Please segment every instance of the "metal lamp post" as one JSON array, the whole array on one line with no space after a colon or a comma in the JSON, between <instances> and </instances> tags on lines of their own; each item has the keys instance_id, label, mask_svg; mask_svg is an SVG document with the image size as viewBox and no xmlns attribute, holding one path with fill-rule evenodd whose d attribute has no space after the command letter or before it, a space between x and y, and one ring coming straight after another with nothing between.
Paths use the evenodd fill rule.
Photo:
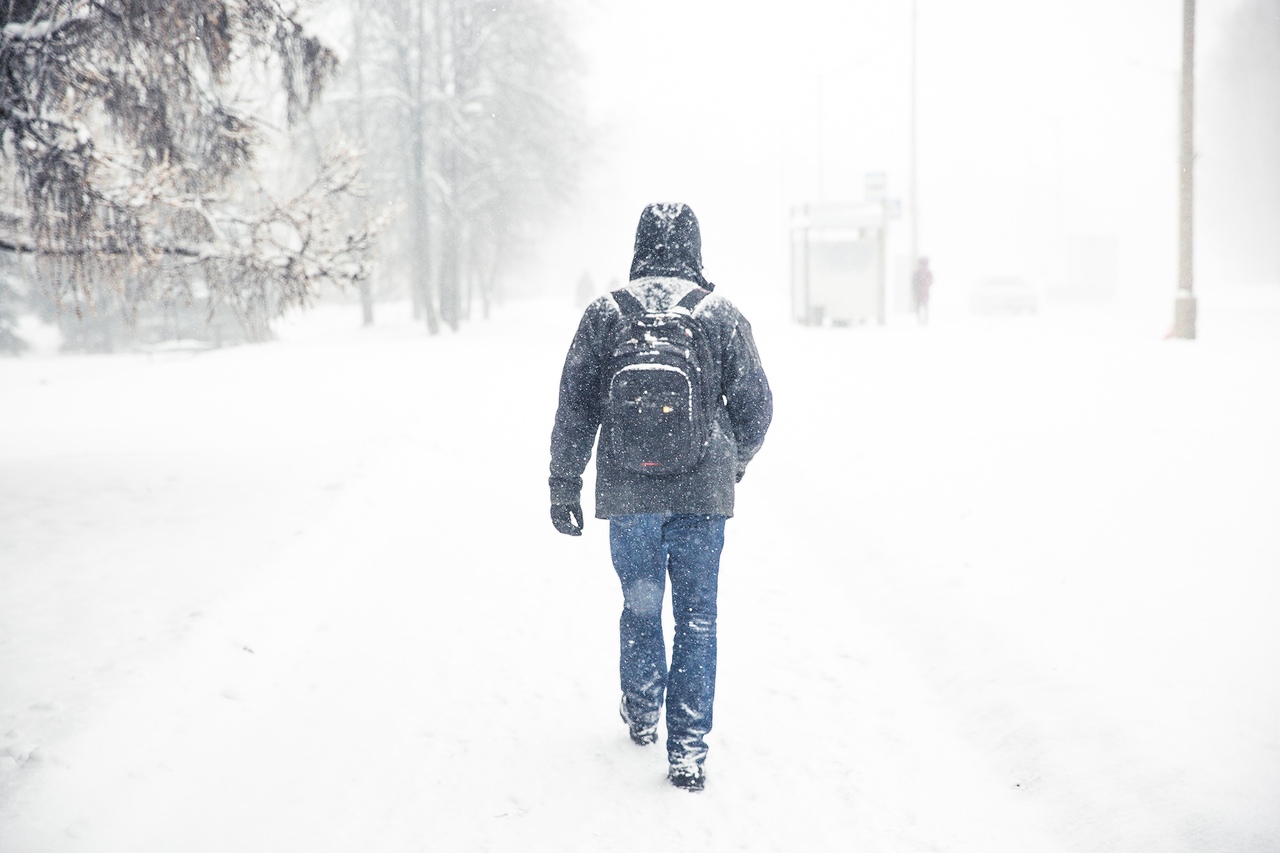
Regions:
<instances>
[{"instance_id":1,"label":"metal lamp post","mask_svg":"<svg viewBox=\"0 0 1280 853\"><path fill-rule=\"evenodd\" d=\"M1179 236L1178 287L1175 302L1173 337L1190 340L1196 338L1196 300L1193 289L1193 199L1194 127L1193 115L1194 101L1194 34L1195 0L1183 0L1183 29L1180 103L1179 202Z\"/></svg>"}]
</instances>

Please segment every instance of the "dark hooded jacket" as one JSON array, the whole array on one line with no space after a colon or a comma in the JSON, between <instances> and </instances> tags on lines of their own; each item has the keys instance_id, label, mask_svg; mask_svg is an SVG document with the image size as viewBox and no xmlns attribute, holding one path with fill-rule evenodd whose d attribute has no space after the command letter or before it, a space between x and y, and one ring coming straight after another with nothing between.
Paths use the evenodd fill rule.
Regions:
<instances>
[{"instance_id":1,"label":"dark hooded jacket","mask_svg":"<svg viewBox=\"0 0 1280 853\"><path fill-rule=\"evenodd\" d=\"M733 516L735 483L762 444L772 416L772 396L747 319L725 298L710 292L692 312L708 341L721 393L714 412L708 441L699 465L686 474L660 476L628 472L598 446L595 515L602 518L634 514L670 512ZM582 476L600 432L605 369L624 326L623 312L610 293L587 306L565 361L551 443L550 488L552 504L572 504L580 501ZM647 207L640 218L628 290L649 312L670 309L695 287L714 288L702 275L699 226L692 210L683 204L655 204Z\"/></svg>"}]
</instances>

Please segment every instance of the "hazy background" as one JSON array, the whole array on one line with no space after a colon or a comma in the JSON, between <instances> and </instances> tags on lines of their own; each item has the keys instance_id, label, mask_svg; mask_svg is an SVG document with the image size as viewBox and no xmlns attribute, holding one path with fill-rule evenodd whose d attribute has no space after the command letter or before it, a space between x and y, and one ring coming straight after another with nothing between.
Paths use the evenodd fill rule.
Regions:
<instances>
[{"instance_id":1,"label":"hazy background","mask_svg":"<svg viewBox=\"0 0 1280 853\"><path fill-rule=\"evenodd\" d=\"M132 355L51 357L59 343L28 316L35 354L0 364L0 623L0 847L6 853L265 851L787 850L1275 853L1280 796L1280 543L1273 520L1280 515L1280 253L1280 1L1201 0L1198 288L1205 333L1195 344L1163 343L1175 291L1179 0L919 1L920 248L934 260L938 309L958 308L975 277L1014 272L1048 289L1068 287L1081 256L1114 249L1116 288L1058 316L1138 315L1143 325L1089 338L1056 317L968 324L943 309L928 329L897 313L888 331L814 329L788 320L788 209L799 202L861 200L867 172L884 172L890 200L908 198L910 2L569 1L584 52L585 105L596 138L573 207L535 222L552 227L533 269L505 282L511 303L458 331L431 335L410 306L406 257L428 240L405 215L382 267L376 322L362 328L352 292L281 318L277 344L211 349L197 341L155 344ZM695 802L668 789L663 754L632 749L616 716L617 583L609 569L607 526L591 518L581 540L558 536L546 522L546 449L580 276L626 279L637 214L657 198L690 202L702 217L707 272L751 318L780 403L767 445L744 482L722 594L722 662L712 788ZM387 98L370 120L368 163L385 196L404 195L406 134ZM508 165L525 150L458 101L460 118L432 139L492 143L474 165ZM386 26L369 75L390 90L407 26L344 1L331 37L340 43L351 15ZM503 54L492 69L509 89L568 104ZM350 78L335 81L315 136L352 115ZM905 277L909 220L892 222L889 273ZM1265 310L1225 310L1224 301L1251 287ZM822 749L795 748L796 728L822 734ZM539 130L533 111L511 108L522 132ZM554 165L574 162L567 146L540 149ZM499 13L551 8L534 0L510 0Z\"/></svg>"},{"instance_id":2,"label":"hazy background","mask_svg":"<svg viewBox=\"0 0 1280 853\"><path fill-rule=\"evenodd\" d=\"M584 4L582 16L589 110L601 130L578 204L543 254L542 283L569 294L584 269L602 290L613 275L625 280L635 219L646 201L688 201L701 217L708 277L743 295L784 298L788 288L788 209L810 201L861 201L867 172L885 172L888 198L901 201L903 216L890 222L889 273L896 294L908 276L911 29L910 0L799 0L786 4L661 0L640 4L606 1ZM1018 0L918 1L918 155L921 253L933 259L939 303L957 298L978 276L1023 274L1045 290L1061 288L1089 251L1112 252L1116 279L1112 300L1170 313L1176 276L1177 106L1182 4L1171 0L1085 0L1069 4ZM1226 166L1203 119L1214 114L1213 93L1200 83L1198 289L1206 298L1225 271L1214 260L1214 237L1231 223L1206 223L1203 185ZM1201 0L1197 13L1198 76L1202 81L1223 65L1225 26L1242 0Z\"/></svg>"}]
</instances>

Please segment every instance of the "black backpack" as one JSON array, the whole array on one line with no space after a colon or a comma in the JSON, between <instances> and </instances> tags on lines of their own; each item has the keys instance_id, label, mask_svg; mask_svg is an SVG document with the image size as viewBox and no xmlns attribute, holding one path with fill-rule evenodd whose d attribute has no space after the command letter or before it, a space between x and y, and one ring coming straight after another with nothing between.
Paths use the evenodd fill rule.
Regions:
<instances>
[{"instance_id":1,"label":"black backpack","mask_svg":"<svg viewBox=\"0 0 1280 853\"><path fill-rule=\"evenodd\" d=\"M709 343L692 311L710 291L695 287L670 310L647 313L639 300L624 289L611 293L623 313L622 329L604 373L602 439L610 458L626 470L652 475L672 475L690 472L700 460L709 435L716 389L719 385Z\"/></svg>"}]
</instances>

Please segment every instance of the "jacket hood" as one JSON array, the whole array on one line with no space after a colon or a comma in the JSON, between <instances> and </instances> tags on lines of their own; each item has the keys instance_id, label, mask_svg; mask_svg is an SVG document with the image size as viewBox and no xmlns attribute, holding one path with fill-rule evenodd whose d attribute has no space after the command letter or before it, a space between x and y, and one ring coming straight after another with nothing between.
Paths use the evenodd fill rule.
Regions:
<instances>
[{"instance_id":1,"label":"jacket hood","mask_svg":"<svg viewBox=\"0 0 1280 853\"><path fill-rule=\"evenodd\" d=\"M652 276L667 276L691 281L709 290L714 287L701 273L702 267L700 229L696 216L690 207L682 203L655 203L647 206L641 215L636 234L634 256L630 271L630 280Z\"/></svg>"}]
</instances>

